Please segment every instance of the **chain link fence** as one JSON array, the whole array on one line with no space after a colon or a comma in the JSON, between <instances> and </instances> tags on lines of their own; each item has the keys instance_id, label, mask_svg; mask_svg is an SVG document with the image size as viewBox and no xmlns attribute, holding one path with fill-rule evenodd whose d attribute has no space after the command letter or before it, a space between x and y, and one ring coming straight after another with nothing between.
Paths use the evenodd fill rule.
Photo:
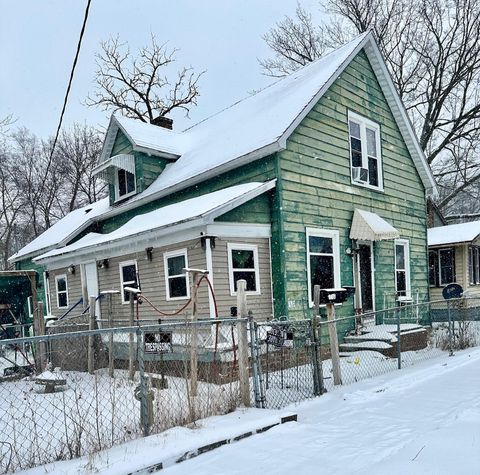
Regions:
<instances>
[{"instance_id":1,"label":"chain link fence","mask_svg":"<svg viewBox=\"0 0 480 475\"><path fill-rule=\"evenodd\" d=\"M239 393L236 333L239 320L213 320L120 328L77 331L83 326L77 322L72 333L67 325L50 328L51 333L43 337L20 338L0 341L1 370L0 393L0 473L7 473L58 460L73 458L94 452L138 437L161 432L171 427L190 424L203 417L231 412L240 404Z\"/></svg>"}]
</instances>

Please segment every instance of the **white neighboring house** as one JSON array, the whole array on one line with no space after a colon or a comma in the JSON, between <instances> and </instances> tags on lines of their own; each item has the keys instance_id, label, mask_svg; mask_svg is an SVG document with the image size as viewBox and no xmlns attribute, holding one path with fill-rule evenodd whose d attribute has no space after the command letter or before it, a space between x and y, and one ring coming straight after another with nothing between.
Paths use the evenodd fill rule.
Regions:
<instances>
[{"instance_id":1,"label":"white neighboring house","mask_svg":"<svg viewBox=\"0 0 480 475\"><path fill-rule=\"evenodd\" d=\"M480 297L480 220L466 223L448 225L428 229L429 271L430 294L432 300L442 299L442 289L450 283L456 283L462 286L466 295Z\"/></svg>"}]
</instances>

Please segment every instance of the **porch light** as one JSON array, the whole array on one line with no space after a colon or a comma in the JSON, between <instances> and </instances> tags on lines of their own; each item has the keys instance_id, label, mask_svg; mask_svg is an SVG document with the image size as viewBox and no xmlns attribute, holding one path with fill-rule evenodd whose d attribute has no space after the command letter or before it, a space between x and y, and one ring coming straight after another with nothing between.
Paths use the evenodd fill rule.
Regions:
<instances>
[{"instance_id":1,"label":"porch light","mask_svg":"<svg viewBox=\"0 0 480 475\"><path fill-rule=\"evenodd\" d=\"M73 265L70 265L67 269L68 273L74 275L75 273L75 269L76 271L75 265L71 264Z\"/></svg>"},{"instance_id":2,"label":"porch light","mask_svg":"<svg viewBox=\"0 0 480 475\"><path fill-rule=\"evenodd\" d=\"M104 259L97 264L99 265L97 265L99 269L107 269L109 267L109 263L108 259Z\"/></svg>"},{"instance_id":3,"label":"porch light","mask_svg":"<svg viewBox=\"0 0 480 475\"><path fill-rule=\"evenodd\" d=\"M153 259L153 247L148 247L145 249L147 260L151 262Z\"/></svg>"}]
</instances>

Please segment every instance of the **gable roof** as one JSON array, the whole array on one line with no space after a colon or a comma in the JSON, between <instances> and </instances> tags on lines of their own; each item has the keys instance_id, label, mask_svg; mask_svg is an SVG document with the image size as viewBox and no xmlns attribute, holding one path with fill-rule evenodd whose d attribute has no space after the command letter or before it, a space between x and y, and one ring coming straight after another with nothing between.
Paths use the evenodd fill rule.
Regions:
<instances>
[{"instance_id":1,"label":"gable roof","mask_svg":"<svg viewBox=\"0 0 480 475\"><path fill-rule=\"evenodd\" d=\"M428 229L428 246L438 246L450 244L468 243L473 241L480 236L480 221L474 221L472 222L442 226Z\"/></svg>"},{"instance_id":2,"label":"gable roof","mask_svg":"<svg viewBox=\"0 0 480 475\"><path fill-rule=\"evenodd\" d=\"M74 252L77 257L81 253L86 253L94 249L99 252L112 250L115 246L119 246L124 250L126 241L135 236L136 241L151 240L153 231L163 235L174 233L180 229L184 231L193 227L211 224L214 219L275 187L275 179L265 183L256 182L237 185L159 208L144 214L135 216L122 226L108 234L90 233L77 241L64 247L52 250L37 257L35 261L50 261L69 255Z\"/></svg>"},{"instance_id":3,"label":"gable roof","mask_svg":"<svg viewBox=\"0 0 480 475\"><path fill-rule=\"evenodd\" d=\"M176 152L179 158L167 166L160 176L144 191L116 209L112 215L143 202L149 201L203 181L211 177L284 149L289 136L362 48L366 53L420 176L428 194L436 193L435 181L400 98L396 90L374 38L373 33L369 31L359 36L352 41L267 87L176 135L171 131L133 119L112 118L112 124L119 122L126 135L133 138L137 144L148 143L153 147L158 147L156 154Z\"/></svg>"},{"instance_id":4,"label":"gable roof","mask_svg":"<svg viewBox=\"0 0 480 475\"><path fill-rule=\"evenodd\" d=\"M94 203L75 210L69 213L40 235L9 258L9 262L14 262L28 258L58 246L66 245L72 239L85 229L99 216L109 209L109 199L105 198Z\"/></svg>"}]
</instances>

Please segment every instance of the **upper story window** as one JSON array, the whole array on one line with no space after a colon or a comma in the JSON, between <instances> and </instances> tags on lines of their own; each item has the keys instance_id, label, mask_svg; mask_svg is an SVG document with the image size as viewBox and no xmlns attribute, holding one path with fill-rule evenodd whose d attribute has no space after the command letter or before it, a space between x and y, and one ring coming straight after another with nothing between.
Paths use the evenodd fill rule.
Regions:
<instances>
[{"instance_id":1,"label":"upper story window","mask_svg":"<svg viewBox=\"0 0 480 475\"><path fill-rule=\"evenodd\" d=\"M455 282L456 278L455 273L455 252L454 248L446 248L444 249L434 249L429 251L429 282L430 286L440 287Z\"/></svg>"},{"instance_id":2,"label":"upper story window","mask_svg":"<svg viewBox=\"0 0 480 475\"><path fill-rule=\"evenodd\" d=\"M136 191L136 179L135 174L123 169L118 168L116 171L116 198L117 200L125 198L135 193Z\"/></svg>"},{"instance_id":3,"label":"upper story window","mask_svg":"<svg viewBox=\"0 0 480 475\"><path fill-rule=\"evenodd\" d=\"M57 303L57 308L67 308L69 304L68 301L68 297L67 276L65 275L57 275L55 278L56 287Z\"/></svg>"},{"instance_id":4,"label":"upper story window","mask_svg":"<svg viewBox=\"0 0 480 475\"><path fill-rule=\"evenodd\" d=\"M349 125L351 173L352 183L361 186L378 190L383 191L383 184L380 133L380 125L366 118L349 111L348 117Z\"/></svg>"},{"instance_id":5,"label":"upper story window","mask_svg":"<svg viewBox=\"0 0 480 475\"><path fill-rule=\"evenodd\" d=\"M311 228L307 228L306 231L308 287L310 305L313 305L313 300L314 286L319 285L321 289L328 289L340 287L340 263L339 240L339 232L335 230L330 230Z\"/></svg>"},{"instance_id":6,"label":"upper story window","mask_svg":"<svg viewBox=\"0 0 480 475\"><path fill-rule=\"evenodd\" d=\"M228 243L228 255L229 273L230 291L231 295L236 295L237 287L237 281L242 279L246 281L246 292L249 294L260 294L258 249L257 245Z\"/></svg>"},{"instance_id":7,"label":"upper story window","mask_svg":"<svg viewBox=\"0 0 480 475\"><path fill-rule=\"evenodd\" d=\"M410 274L409 242L408 240L402 239L397 239L395 242L395 276L396 292L398 297L410 297L411 293Z\"/></svg>"},{"instance_id":8,"label":"upper story window","mask_svg":"<svg viewBox=\"0 0 480 475\"><path fill-rule=\"evenodd\" d=\"M476 285L480 284L480 247L476 246L471 246L468 248L469 266L469 283L472 285Z\"/></svg>"},{"instance_id":9,"label":"upper story window","mask_svg":"<svg viewBox=\"0 0 480 475\"><path fill-rule=\"evenodd\" d=\"M188 276L183 269L188 267L187 254L187 249L183 249L181 250L168 252L164 253L164 263L166 283L166 300L172 300L189 298L190 294Z\"/></svg>"}]
</instances>

